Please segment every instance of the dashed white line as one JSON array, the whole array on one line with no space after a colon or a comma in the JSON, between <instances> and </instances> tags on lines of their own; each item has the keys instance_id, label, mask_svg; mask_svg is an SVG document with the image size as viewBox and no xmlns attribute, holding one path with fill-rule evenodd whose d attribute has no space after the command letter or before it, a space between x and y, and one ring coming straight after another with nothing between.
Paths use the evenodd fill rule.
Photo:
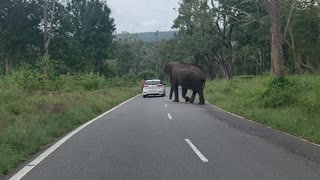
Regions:
<instances>
[{"instance_id":1,"label":"dashed white line","mask_svg":"<svg viewBox=\"0 0 320 180\"><path fill-rule=\"evenodd\" d=\"M173 119L171 115L169 114L171 113L168 113L168 117L171 121Z\"/></svg>"},{"instance_id":2,"label":"dashed white line","mask_svg":"<svg viewBox=\"0 0 320 180\"><path fill-rule=\"evenodd\" d=\"M198 156L203 162L208 162L208 159L195 147L189 139L185 139L185 140L187 143Z\"/></svg>"},{"instance_id":3,"label":"dashed white line","mask_svg":"<svg viewBox=\"0 0 320 180\"><path fill-rule=\"evenodd\" d=\"M167 107L167 104L165 104L165 107Z\"/></svg>"}]
</instances>

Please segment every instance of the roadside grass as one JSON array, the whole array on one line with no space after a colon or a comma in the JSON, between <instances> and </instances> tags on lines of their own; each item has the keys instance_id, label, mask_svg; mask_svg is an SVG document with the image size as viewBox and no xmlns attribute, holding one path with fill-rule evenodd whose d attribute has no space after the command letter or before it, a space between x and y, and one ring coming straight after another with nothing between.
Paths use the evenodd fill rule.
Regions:
<instances>
[{"instance_id":1,"label":"roadside grass","mask_svg":"<svg viewBox=\"0 0 320 180\"><path fill-rule=\"evenodd\" d=\"M205 94L207 101L221 108L246 118L288 133L308 140L320 144L320 75L295 75L293 76L289 76L284 80L276 80L270 76L264 77L236 77L232 80L214 80L206 83Z\"/></svg>"},{"instance_id":2,"label":"roadside grass","mask_svg":"<svg viewBox=\"0 0 320 180\"><path fill-rule=\"evenodd\" d=\"M29 85L25 87L12 78L8 79L0 77L0 177L6 174L19 163L25 160L32 154L48 144L58 139L66 133L126 100L140 92L140 86L139 82L127 83L123 80L118 79L114 80L107 80L99 77L93 76L89 78L85 77L79 77L86 79L80 81L78 77L65 76L50 82L58 85L58 88L50 86L48 89L42 89L45 85L37 86Z\"/></svg>"}]
</instances>

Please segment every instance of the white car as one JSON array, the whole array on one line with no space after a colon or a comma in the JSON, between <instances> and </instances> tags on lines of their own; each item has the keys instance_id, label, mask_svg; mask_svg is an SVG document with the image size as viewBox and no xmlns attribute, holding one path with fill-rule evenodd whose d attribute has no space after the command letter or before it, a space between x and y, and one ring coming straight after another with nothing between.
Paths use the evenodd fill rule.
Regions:
<instances>
[{"instance_id":1,"label":"white car","mask_svg":"<svg viewBox=\"0 0 320 180\"><path fill-rule=\"evenodd\" d=\"M160 81L162 80L156 79L152 79L154 80L147 80L145 81L142 89L143 90L142 94L143 92L143 98L144 98L149 95L161 95L162 97L166 95L165 88L164 84Z\"/></svg>"}]
</instances>

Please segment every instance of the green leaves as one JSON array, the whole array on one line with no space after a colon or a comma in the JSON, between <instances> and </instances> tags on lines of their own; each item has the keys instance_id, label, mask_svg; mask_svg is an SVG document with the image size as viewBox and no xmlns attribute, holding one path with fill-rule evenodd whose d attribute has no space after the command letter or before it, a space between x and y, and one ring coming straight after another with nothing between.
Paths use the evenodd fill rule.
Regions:
<instances>
[{"instance_id":1,"label":"green leaves","mask_svg":"<svg viewBox=\"0 0 320 180\"><path fill-rule=\"evenodd\" d=\"M52 24L53 29L49 29L51 32L51 43L48 49L52 59L60 66L55 68L55 72L60 73L83 71L88 69L100 73L103 71L103 64L106 59L110 58L113 38L113 34L115 30L114 20L110 16L111 11L105 2L100 0L73 0L66 3L56 2ZM36 61L38 57L43 55L43 35L44 31L43 24L43 20L44 0L31 0L25 1L21 0L11 1L7 0L0 4L0 64L4 64L6 60L11 63L6 65L17 67L22 63L26 63L35 67ZM51 27L51 17L49 14L47 27ZM51 6L52 2L47 4Z\"/></svg>"},{"instance_id":2,"label":"green leaves","mask_svg":"<svg viewBox=\"0 0 320 180\"><path fill-rule=\"evenodd\" d=\"M261 98L261 102L263 103L263 107L266 108L273 108L284 107L292 105L296 102L296 100L294 96L294 88L293 84L286 78L284 77L280 77L272 80L272 81L265 92L263 94Z\"/></svg>"}]
</instances>

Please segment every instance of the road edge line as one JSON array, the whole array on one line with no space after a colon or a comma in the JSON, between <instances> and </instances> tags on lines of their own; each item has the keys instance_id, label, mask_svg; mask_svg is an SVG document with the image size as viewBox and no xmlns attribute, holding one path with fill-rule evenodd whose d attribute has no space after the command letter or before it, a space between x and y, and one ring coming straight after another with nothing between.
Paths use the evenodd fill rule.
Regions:
<instances>
[{"instance_id":1,"label":"road edge line","mask_svg":"<svg viewBox=\"0 0 320 180\"><path fill-rule=\"evenodd\" d=\"M232 115L234 116L250 122L256 124L266 127L270 129L272 129L276 131L284 134L289 136L300 140L313 145L319 147L320 147L320 144L317 144L302 138L282 131L274 128L268 125L262 124L257 122L243 117L235 114L231 112L225 110L207 101L205 102L207 103L218 109L222 110L222 111Z\"/></svg>"},{"instance_id":2,"label":"road edge line","mask_svg":"<svg viewBox=\"0 0 320 180\"><path fill-rule=\"evenodd\" d=\"M83 129L87 126L104 116L108 114L121 106L132 100L142 94L139 94L123 102L104 113L89 121L72 131L57 142L54 144L52 146L42 153L32 161L26 165L11 177L9 180L19 180L22 178L35 167L42 161L58 148L69 139L74 135Z\"/></svg>"}]
</instances>

